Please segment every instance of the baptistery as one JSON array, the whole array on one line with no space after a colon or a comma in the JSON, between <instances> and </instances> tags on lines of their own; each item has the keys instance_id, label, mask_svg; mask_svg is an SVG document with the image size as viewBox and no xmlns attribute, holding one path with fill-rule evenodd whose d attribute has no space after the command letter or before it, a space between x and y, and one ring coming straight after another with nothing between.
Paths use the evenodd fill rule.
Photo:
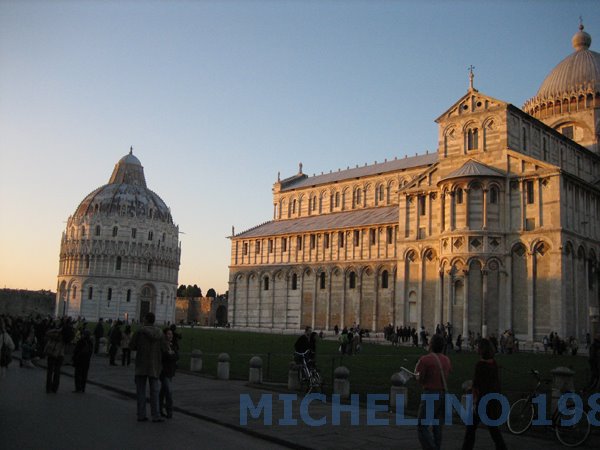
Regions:
<instances>
[{"instance_id":1,"label":"baptistery","mask_svg":"<svg viewBox=\"0 0 600 450\"><path fill-rule=\"evenodd\" d=\"M148 311L155 313L157 322L168 323L175 319L175 302L181 251L178 226L174 224L170 209L158 195L147 187L142 164L131 150L117 162L108 183L94 190L84 198L69 218L61 240L56 309L56 315L80 316L93 321L100 319L141 320Z\"/></svg>"}]
</instances>

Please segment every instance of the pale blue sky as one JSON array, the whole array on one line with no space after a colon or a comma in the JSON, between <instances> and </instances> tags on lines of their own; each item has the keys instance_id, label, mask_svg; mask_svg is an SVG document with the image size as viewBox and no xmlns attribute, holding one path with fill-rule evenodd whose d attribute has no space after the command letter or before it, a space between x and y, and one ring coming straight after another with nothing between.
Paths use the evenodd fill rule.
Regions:
<instances>
[{"instance_id":1,"label":"pale blue sky","mask_svg":"<svg viewBox=\"0 0 600 450\"><path fill-rule=\"evenodd\" d=\"M231 225L238 232L272 218L272 185L280 171L283 178L295 173L301 160L308 175L437 149L436 118L467 91L467 66L475 65L475 87L487 94L520 106L534 94L549 71L572 51L570 39L577 30L580 14L593 39L592 50L600 49L600 9L597 1L499 1L489 2L419 1L271 1L139 1L19 2L0 1L0 287L56 290L60 239L66 220L87 193L107 182L116 161L132 146L144 166L148 185L166 201L183 234L179 282L224 292L227 288Z\"/></svg>"}]
</instances>

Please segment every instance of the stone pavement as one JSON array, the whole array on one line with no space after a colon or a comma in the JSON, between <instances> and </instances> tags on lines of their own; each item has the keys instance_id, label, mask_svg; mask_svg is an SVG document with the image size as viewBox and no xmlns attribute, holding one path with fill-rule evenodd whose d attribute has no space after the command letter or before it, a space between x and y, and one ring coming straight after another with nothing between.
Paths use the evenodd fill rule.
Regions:
<instances>
[{"instance_id":1,"label":"stone pavement","mask_svg":"<svg viewBox=\"0 0 600 450\"><path fill-rule=\"evenodd\" d=\"M279 400L279 394L292 394L283 385L249 385L246 381L234 380L225 381L184 371L178 371L173 381L175 410L174 421L182 414L214 423L291 448L331 449L336 448L374 448L381 449L394 448L419 449L415 425L395 425L395 415L387 412L377 412L376 419L387 419L389 426L367 425L367 408L361 407L357 425L351 425L351 413L342 413L339 426L332 424L332 412L331 403L324 404L314 400L309 407L310 417L316 420L325 416L327 423L322 426L308 426L300 418L300 401L293 402L291 418L298 420L296 425L280 425L278 420L284 418L283 402ZM110 366L107 357L95 356L90 367L88 383L135 398L134 363L129 367ZM503 435L509 449L546 450L563 448L555 438L553 429L529 431L523 436L515 436L505 431ZM249 413L247 426L240 424L240 396L249 395L256 406L263 394L273 395L273 425L264 424L264 416L254 420ZM460 449L465 429L463 425L444 426L443 449ZM476 448L484 450L495 448L486 428L482 427L477 432ZM597 428L583 448L600 448L600 435ZM73 390L73 380L65 377L61 382L61 390ZM63 366L63 374L73 375L73 366ZM382 387L382 393L389 393L389 387Z\"/></svg>"}]
</instances>

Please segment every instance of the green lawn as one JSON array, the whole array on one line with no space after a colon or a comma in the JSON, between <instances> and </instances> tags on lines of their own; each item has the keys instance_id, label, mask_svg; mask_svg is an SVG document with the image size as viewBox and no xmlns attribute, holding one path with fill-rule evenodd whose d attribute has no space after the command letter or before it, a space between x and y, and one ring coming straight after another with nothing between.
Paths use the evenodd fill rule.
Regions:
<instances>
[{"instance_id":1,"label":"green lawn","mask_svg":"<svg viewBox=\"0 0 600 450\"><path fill-rule=\"evenodd\" d=\"M210 377L216 375L218 353L226 352L231 356L230 376L236 379L247 379L249 358L257 355L263 358L263 379L268 382L286 383L289 364L292 360L293 344L299 335L264 334L222 329L178 328L183 337L180 343L180 369L189 369L189 356L192 350L197 349L203 351L203 372ZM325 380L326 385L325 392L330 392L334 367L345 365L350 371L351 392L363 395L369 393L389 393L391 375L404 366L412 371L420 355L424 354L423 350L416 348L364 343L358 356L341 356L338 352L338 342L326 340L318 342L317 355L317 364ZM569 367L576 372L575 379L576 388L581 389L589 379L588 359L583 357L543 355L523 352L510 355L496 355L500 366L503 391L511 401L530 389L535 382L529 371L536 368L544 378L551 378L550 370L559 366ZM449 353L453 369L448 381L450 392L461 394L461 384L472 377L478 355L474 353ZM416 405L420 391L414 380L409 382L409 408ZM93 324L87 325L93 331Z\"/></svg>"},{"instance_id":2,"label":"green lawn","mask_svg":"<svg viewBox=\"0 0 600 450\"><path fill-rule=\"evenodd\" d=\"M293 345L298 336L251 333L231 330L187 329L180 329L183 336L181 343L181 368L189 367L189 354L193 348L203 351L204 372L209 375L216 375L217 357L220 352L227 352L231 358L231 378L248 379L248 363L251 357L257 355L263 357L263 376L266 381L287 383L288 364L292 359ZM319 342L317 350L317 363L328 386L332 386L333 369L342 364L350 370L351 391L362 394L371 393L389 393L391 375L404 366L412 371L420 355L424 354L423 350L416 348L364 343L358 355L342 356L338 353L338 342L326 340ZM497 355L497 360L501 368L501 377L504 393L512 399L529 390L534 384L534 379L530 374L531 369L537 369L544 378L551 378L550 371L559 366L569 367L576 372L575 378L576 388L582 389L589 379L588 359L583 357L543 355L523 352L510 355ZM448 381L450 391L457 394L461 393L461 384L472 377L475 364L479 356L475 353L451 353L449 355L454 369ZM410 397L417 397L421 392L412 380L409 384Z\"/></svg>"}]
</instances>

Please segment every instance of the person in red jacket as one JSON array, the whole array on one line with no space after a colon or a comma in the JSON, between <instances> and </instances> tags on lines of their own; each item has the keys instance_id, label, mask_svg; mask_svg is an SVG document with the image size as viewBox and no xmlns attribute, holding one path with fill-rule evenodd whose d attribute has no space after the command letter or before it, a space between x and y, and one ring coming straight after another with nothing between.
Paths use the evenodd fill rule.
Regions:
<instances>
[{"instance_id":1,"label":"person in red jacket","mask_svg":"<svg viewBox=\"0 0 600 450\"><path fill-rule=\"evenodd\" d=\"M447 382L448 376L451 370L451 363L447 356L442 354L444 346L444 340L441 335L437 334L431 338L429 349L430 353L421 357L418 362L415 369L417 378L423 389L423 395L418 412L418 417L419 421L417 428L419 441L424 450L439 450L441 447L442 431L442 423L445 413L445 395L447 391ZM437 396L433 413L427 414L427 409L428 403L423 397L427 395ZM433 426L430 432L428 423L424 423L425 419L432 416L439 422Z\"/></svg>"}]
</instances>

